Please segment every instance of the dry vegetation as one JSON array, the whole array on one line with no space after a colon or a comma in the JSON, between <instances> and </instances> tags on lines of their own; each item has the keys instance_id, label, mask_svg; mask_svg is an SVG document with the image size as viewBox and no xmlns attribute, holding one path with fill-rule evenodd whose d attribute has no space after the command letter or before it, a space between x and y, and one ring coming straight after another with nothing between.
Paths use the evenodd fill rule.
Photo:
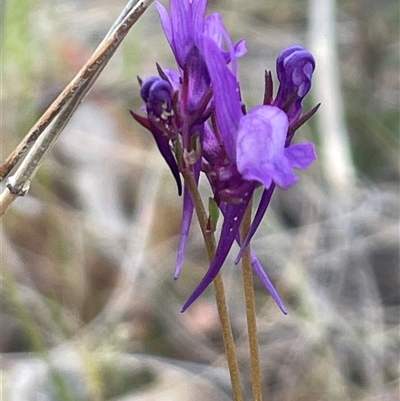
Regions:
<instances>
[{"instance_id":1,"label":"dry vegetation","mask_svg":"<svg viewBox=\"0 0 400 401\"><path fill-rule=\"evenodd\" d=\"M167 401L226 400L231 399L216 311L211 292L203 296L182 316L180 308L208 267L198 225L194 224L182 277L174 283L173 276L182 205L169 172L148 134L129 117L128 109L140 110L136 76L155 75L155 62L171 67L173 62L153 6L140 19L73 118L32 185L29 195L18 200L3 218L1 228L1 378L4 400L17 401L55 400L134 401L157 400ZM398 140L399 108L399 8L396 1L346 0L338 4L336 25L340 64L342 105L351 146L353 178L351 187L337 189L322 157L293 189L277 193L253 245L289 309L288 317L281 314L260 283L256 283L265 400L272 401L398 400L399 392L400 317ZM7 155L88 58L123 7L124 1L89 0L85 1L10 0L4 4L1 109L1 161ZM264 68L274 69L274 59L282 48L294 43L308 44L307 1L261 1L213 0L210 7L222 13L234 39L248 38L249 55L239 63L246 101L252 106L261 100ZM248 372L248 353L240 269L233 266L232 256L223 269L242 372ZM331 135L330 125L321 127L317 119L297 133L300 140L314 139L323 155L324 137ZM251 394L248 374L244 389Z\"/></svg>"}]
</instances>

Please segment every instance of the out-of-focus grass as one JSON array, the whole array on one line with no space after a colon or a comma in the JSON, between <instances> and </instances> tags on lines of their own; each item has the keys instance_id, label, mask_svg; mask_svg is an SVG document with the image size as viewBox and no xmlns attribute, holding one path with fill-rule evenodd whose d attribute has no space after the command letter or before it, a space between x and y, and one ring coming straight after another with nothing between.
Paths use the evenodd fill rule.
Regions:
<instances>
[{"instance_id":1,"label":"out-of-focus grass","mask_svg":"<svg viewBox=\"0 0 400 401\"><path fill-rule=\"evenodd\" d=\"M147 399L178 400L230 399L222 347L212 295L209 291L182 316L178 310L204 273L207 261L198 228L193 225L185 266L180 281L172 280L179 229L181 201L169 173L148 134L132 121L127 110L140 108L136 76L155 75L155 61L168 68L174 64L153 6L138 22L72 120L37 177L28 196L18 200L1 222L2 301L1 326L2 375L6 400L38 400L41 394L52 400L143 400ZM399 389L399 325L398 216L399 212L398 155L399 96L398 77L398 6L395 1L347 1L339 3L337 26L344 107L357 177L356 187L345 200L323 179L320 163L301 175L301 182L289 191L279 191L252 245L289 308L289 316L282 316L257 279L256 287L265 394L268 400L395 400ZM2 110L2 151L3 159L39 115L85 62L124 5L124 1L47 2L7 1L4 19ZM249 109L262 99L263 69L274 69L274 59L284 46L307 43L307 1L257 1L250 4L228 1L211 1L212 10L220 10L234 39L247 37L249 54L239 62L244 95ZM248 355L240 273L230 258L223 270L242 371L248 373ZM329 127L320 133L313 122L298 132L299 141L330 134ZM250 390L249 373L245 374L246 397Z\"/></svg>"},{"instance_id":2,"label":"out-of-focus grass","mask_svg":"<svg viewBox=\"0 0 400 401\"><path fill-rule=\"evenodd\" d=\"M2 116L7 115L6 121L12 121L17 131L22 136L24 131L28 129L30 125L34 123L37 106L34 95L37 78L36 61L38 57L38 35L32 35L30 16L32 12L35 8L37 1L21 0L23 1L13 0L7 2L1 7L4 14L2 18L4 25L2 29L3 34L2 39L2 53L3 57L2 64L3 89L2 104L3 111ZM13 113L11 110L19 110L21 114ZM5 100L4 96L7 90L7 96ZM6 88L12 87L11 92ZM2 148L7 145L3 143ZM23 118L19 118L22 114ZM7 81L5 86L4 81Z\"/></svg>"}]
</instances>

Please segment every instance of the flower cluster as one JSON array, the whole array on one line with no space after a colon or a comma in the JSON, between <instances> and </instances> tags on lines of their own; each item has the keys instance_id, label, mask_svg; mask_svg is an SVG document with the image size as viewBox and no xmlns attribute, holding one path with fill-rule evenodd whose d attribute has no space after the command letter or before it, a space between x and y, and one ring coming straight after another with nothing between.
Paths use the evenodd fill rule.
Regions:
<instances>
[{"instance_id":1,"label":"flower cluster","mask_svg":"<svg viewBox=\"0 0 400 401\"><path fill-rule=\"evenodd\" d=\"M241 98L237 70L237 59L247 52L245 41L232 42L219 14L215 13L205 17L207 0L170 0L170 11L157 2L157 7L165 34L177 61L178 70L164 69L157 65L159 75L139 81L147 114L146 118L131 111L132 116L151 132L177 183L179 194L183 193L180 172L190 172L198 183L201 171L205 174L210 184L214 198L224 218L215 256L202 280L189 298L182 310L186 310L202 293L218 274L234 242L240 244L240 252L235 262L238 263L265 214L275 187L288 188L298 180L292 169L307 169L316 159L313 143L291 143L295 131L316 112L318 106L302 116L302 101L310 89L315 64L312 54L299 46L287 48L279 55L276 65L279 88L274 99L272 73L265 73L265 91L263 104L255 107L247 112ZM189 191L184 184L182 226L175 275L176 279L181 269L194 207ZM257 187L264 189L247 238L241 243L239 228L246 209ZM286 314L286 309L256 256L251 253L252 266L282 311Z\"/></svg>"}]
</instances>

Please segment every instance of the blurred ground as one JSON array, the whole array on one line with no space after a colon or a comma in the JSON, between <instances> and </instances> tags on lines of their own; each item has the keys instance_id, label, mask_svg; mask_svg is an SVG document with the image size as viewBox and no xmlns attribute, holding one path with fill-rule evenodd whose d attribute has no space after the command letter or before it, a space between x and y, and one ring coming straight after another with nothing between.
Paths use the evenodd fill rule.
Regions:
<instances>
[{"instance_id":1,"label":"blurred ground","mask_svg":"<svg viewBox=\"0 0 400 401\"><path fill-rule=\"evenodd\" d=\"M137 23L69 124L33 184L28 196L17 201L1 221L2 296L1 301L1 378L4 400L119 400L231 400L216 310L211 290L182 315L179 310L208 267L199 229L194 222L185 265L180 279L174 283L173 274L180 223L181 201L168 171L149 136L130 117L128 109L139 111L137 75L144 77L156 74L155 64L174 66L153 5ZM398 136L399 124L399 7L397 1L346 0L337 5L337 31L341 96L355 177L351 187L338 189L327 172L326 161L321 157L292 190L277 192L253 246L290 311L284 317L257 280L256 287L265 399L278 401L399 400L400 321ZM2 26L1 158L3 160L88 58L124 6L124 1L7 0L3 3ZM249 53L239 63L243 94L249 108L261 101L264 69L274 69L275 58L286 45L308 44L308 1L255 1L213 0L210 9L221 12L234 40L246 37ZM248 372L246 328L240 269L233 266L234 251L223 272L242 372ZM331 135L330 123L322 128L316 119L297 133L298 140L315 140L321 154L325 153L323 137ZM250 399L250 375L245 376L246 399ZM316 88L308 106L318 103Z\"/></svg>"}]
</instances>

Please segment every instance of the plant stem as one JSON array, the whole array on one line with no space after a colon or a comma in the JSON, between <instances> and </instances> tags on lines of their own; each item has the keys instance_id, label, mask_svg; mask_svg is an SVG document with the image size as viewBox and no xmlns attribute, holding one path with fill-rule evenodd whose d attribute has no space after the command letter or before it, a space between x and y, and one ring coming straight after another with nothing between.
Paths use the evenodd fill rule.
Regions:
<instances>
[{"instance_id":1,"label":"plant stem","mask_svg":"<svg viewBox=\"0 0 400 401\"><path fill-rule=\"evenodd\" d=\"M213 281L218 312L221 325L223 340L225 348L233 393L234 401L243 401L242 388L241 389L239 369L234 341L226 301L223 282L220 272ZM208 217L195 180L193 175L188 171L182 172L187 187L191 195L199 222L205 243L210 264L214 258L216 248L216 244L214 235L211 231L207 230L207 225Z\"/></svg>"},{"instance_id":2,"label":"plant stem","mask_svg":"<svg viewBox=\"0 0 400 401\"><path fill-rule=\"evenodd\" d=\"M252 385L253 399L256 401L262 401L262 386L259 353L259 349L257 329L255 303L252 266L251 265L250 246L248 246L243 255L242 264L245 297L248 332L251 362L252 380ZM242 242L245 239L251 224L251 219L252 201L250 201L241 224L241 230Z\"/></svg>"},{"instance_id":3,"label":"plant stem","mask_svg":"<svg viewBox=\"0 0 400 401\"><path fill-rule=\"evenodd\" d=\"M40 118L14 150L0 166L0 182L6 178L21 159L25 158L13 175L7 181L7 187L0 196L0 210L2 216L12 202L19 196L24 196L27 192L33 178L48 152L54 144L86 94L93 85L121 43L130 29L149 6L153 0L130 0L106 36L90 58L74 78L65 88L54 102ZM34 143L33 148L28 152ZM41 137L45 137L38 142Z\"/></svg>"}]
</instances>

